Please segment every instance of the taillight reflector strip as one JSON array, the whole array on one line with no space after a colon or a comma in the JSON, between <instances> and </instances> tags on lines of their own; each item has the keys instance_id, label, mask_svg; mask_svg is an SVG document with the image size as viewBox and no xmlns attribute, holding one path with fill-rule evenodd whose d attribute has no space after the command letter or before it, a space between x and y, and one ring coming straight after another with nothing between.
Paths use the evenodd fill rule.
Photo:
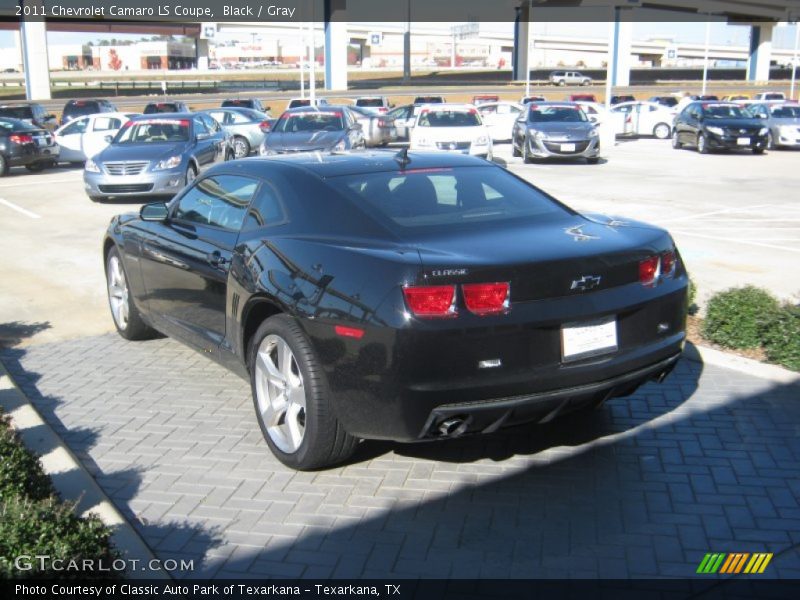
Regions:
<instances>
[{"instance_id":1,"label":"taillight reflector strip","mask_svg":"<svg viewBox=\"0 0 800 600\"><path fill-rule=\"evenodd\" d=\"M411 286L403 288L403 293L408 307L415 316L425 318L440 318L456 316L455 301L456 285L442 285L440 286Z\"/></svg>"},{"instance_id":2,"label":"taillight reflector strip","mask_svg":"<svg viewBox=\"0 0 800 600\"><path fill-rule=\"evenodd\" d=\"M359 328L344 326L340 325L336 325L334 328L335 333L340 336L350 338L357 339L361 339L364 335L364 330Z\"/></svg>"},{"instance_id":3,"label":"taillight reflector strip","mask_svg":"<svg viewBox=\"0 0 800 600\"><path fill-rule=\"evenodd\" d=\"M464 284L462 286L465 304L468 310L473 313L479 315L499 314L507 311L509 307L510 286L508 282L499 282L497 283L486 283Z\"/></svg>"}]
</instances>

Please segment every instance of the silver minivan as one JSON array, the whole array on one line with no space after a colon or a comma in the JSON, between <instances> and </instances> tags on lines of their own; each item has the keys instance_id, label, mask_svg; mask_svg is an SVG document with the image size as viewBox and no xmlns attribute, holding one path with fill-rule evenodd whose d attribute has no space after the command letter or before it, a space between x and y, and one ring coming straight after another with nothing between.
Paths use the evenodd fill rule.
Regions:
<instances>
[{"instance_id":1,"label":"silver minivan","mask_svg":"<svg viewBox=\"0 0 800 600\"><path fill-rule=\"evenodd\" d=\"M577 71L555 71L550 74L549 79L550 83L561 86L570 85L578 85L587 86L592 83L592 79Z\"/></svg>"}]
</instances>

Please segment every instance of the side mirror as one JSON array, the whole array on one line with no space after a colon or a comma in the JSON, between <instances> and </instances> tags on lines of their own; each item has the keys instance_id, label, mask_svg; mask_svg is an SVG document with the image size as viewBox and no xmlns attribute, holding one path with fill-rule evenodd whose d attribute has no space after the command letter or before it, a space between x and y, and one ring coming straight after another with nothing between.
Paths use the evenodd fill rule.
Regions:
<instances>
[{"instance_id":1,"label":"side mirror","mask_svg":"<svg viewBox=\"0 0 800 600\"><path fill-rule=\"evenodd\" d=\"M110 144L113 141L114 137L115 136L109 135L105 135L103 139L104 139L105 142Z\"/></svg>"},{"instance_id":2,"label":"side mirror","mask_svg":"<svg viewBox=\"0 0 800 600\"><path fill-rule=\"evenodd\" d=\"M271 106L265 106L267 107L263 107L264 112L267 112L271 110Z\"/></svg>"},{"instance_id":3,"label":"side mirror","mask_svg":"<svg viewBox=\"0 0 800 600\"><path fill-rule=\"evenodd\" d=\"M396 105L394 103L390 103L389 106L390 110L391 109L395 108Z\"/></svg>"},{"instance_id":4,"label":"side mirror","mask_svg":"<svg viewBox=\"0 0 800 600\"><path fill-rule=\"evenodd\" d=\"M598 116L593 114L594 115L589 115L589 119L592 123L597 124L599 123L599 118Z\"/></svg>"},{"instance_id":5,"label":"side mirror","mask_svg":"<svg viewBox=\"0 0 800 600\"><path fill-rule=\"evenodd\" d=\"M167 203L163 202L156 202L143 205L140 210L140 218L144 221L151 221L162 222L166 220L169 212Z\"/></svg>"},{"instance_id":6,"label":"side mirror","mask_svg":"<svg viewBox=\"0 0 800 600\"><path fill-rule=\"evenodd\" d=\"M56 120L56 116L53 114L48 114L45 116L45 120Z\"/></svg>"}]
</instances>

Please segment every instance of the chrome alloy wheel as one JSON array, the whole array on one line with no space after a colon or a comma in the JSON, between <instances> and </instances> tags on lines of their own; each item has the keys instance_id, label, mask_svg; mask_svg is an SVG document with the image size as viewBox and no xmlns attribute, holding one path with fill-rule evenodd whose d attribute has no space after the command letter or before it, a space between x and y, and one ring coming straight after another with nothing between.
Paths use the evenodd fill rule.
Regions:
<instances>
[{"instance_id":1,"label":"chrome alloy wheel","mask_svg":"<svg viewBox=\"0 0 800 600\"><path fill-rule=\"evenodd\" d=\"M107 280L109 301L113 318L120 331L127 329L129 317L129 292L125 275L121 262L118 256L112 256L109 261L108 268Z\"/></svg>"},{"instance_id":2,"label":"chrome alloy wheel","mask_svg":"<svg viewBox=\"0 0 800 600\"><path fill-rule=\"evenodd\" d=\"M234 152L235 158L244 158L248 156L250 149L248 143L244 139L240 138L236 138L233 144L234 148Z\"/></svg>"},{"instance_id":3,"label":"chrome alloy wheel","mask_svg":"<svg viewBox=\"0 0 800 600\"><path fill-rule=\"evenodd\" d=\"M293 352L286 341L278 335L272 334L265 337L257 351L255 363L255 382L258 410L264 426L271 439L281 451L290 454L297 451L304 439L306 419L306 397L303 378Z\"/></svg>"}]
</instances>

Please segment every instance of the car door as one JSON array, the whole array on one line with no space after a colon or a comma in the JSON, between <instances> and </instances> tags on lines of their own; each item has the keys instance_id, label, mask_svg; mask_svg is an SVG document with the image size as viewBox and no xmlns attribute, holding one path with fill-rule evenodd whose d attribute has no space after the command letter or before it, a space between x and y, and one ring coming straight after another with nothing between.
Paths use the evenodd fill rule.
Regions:
<instances>
[{"instance_id":1,"label":"car door","mask_svg":"<svg viewBox=\"0 0 800 600\"><path fill-rule=\"evenodd\" d=\"M84 162L87 157L84 153L83 148L83 137L90 124L90 119L88 116L73 120L61 129L57 136L57 142L60 148L59 160L63 162Z\"/></svg>"},{"instance_id":2,"label":"car door","mask_svg":"<svg viewBox=\"0 0 800 600\"><path fill-rule=\"evenodd\" d=\"M200 113L200 117L205 124L210 134L210 139L215 143L215 153L214 162L221 162L225 160L228 147L228 134L220 124L220 123L208 115Z\"/></svg>"},{"instance_id":3,"label":"car door","mask_svg":"<svg viewBox=\"0 0 800 600\"><path fill-rule=\"evenodd\" d=\"M90 126L83 137L83 152L87 158L94 156L104 149L109 143L106 138L111 135L112 139L123 125L123 119L118 116L108 116L98 115L93 117Z\"/></svg>"},{"instance_id":4,"label":"car door","mask_svg":"<svg viewBox=\"0 0 800 600\"><path fill-rule=\"evenodd\" d=\"M413 106L404 106L393 110L388 114L394 118L398 139L408 139L410 131L410 129L414 119L413 114Z\"/></svg>"},{"instance_id":5,"label":"car door","mask_svg":"<svg viewBox=\"0 0 800 600\"><path fill-rule=\"evenodd\" d=\"M232 254L249 203L258 188L258 181L249 177L234 175L220 175L198 179L172 202L169 218L143 236L140 263L149 310L158 327L206 352L215 352L226 334L227 294L227 282Z\"/></svg>"},{"instance_id":6,"label":"car door","mask_svg":"<svg viewBox=\"0 0 800 600\"><path fill-rule=\"evenodd\" d=\"M218 150L218 142L212 138L212 135L203 119L198 115L193 116L194 153L193 153L201 170L207 168L215 163Z\"/></svg>"}]
</instances>

